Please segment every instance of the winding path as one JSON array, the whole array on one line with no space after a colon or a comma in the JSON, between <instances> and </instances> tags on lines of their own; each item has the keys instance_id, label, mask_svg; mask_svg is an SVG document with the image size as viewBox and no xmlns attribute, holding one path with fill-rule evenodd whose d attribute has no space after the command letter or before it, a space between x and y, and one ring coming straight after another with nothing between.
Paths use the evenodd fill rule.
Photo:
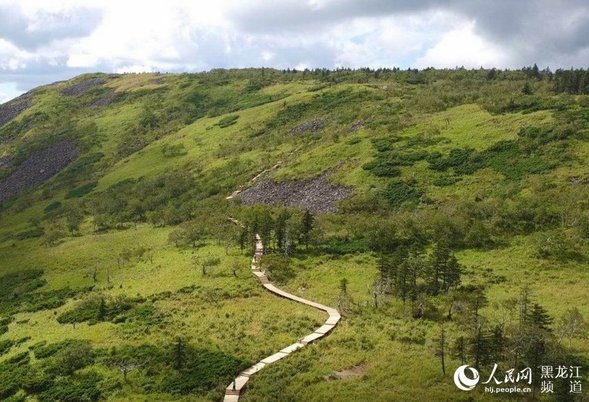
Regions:
<instances>
[{"instance_id":1,"label":"winding path","mask_svg":"<svg viewBox=\"0 0 589 402\"><path fill-rule=\"evenodd\" d=\"M263 254L263 244L260 236L256 234L256 241L255 252L252 260L251 267L252 272L260 281L266 289L282 297L316 308L324 311L330 316L323 325L310 334L272 355L267 357L249 368L241 372L227 388L225 393L224 402L234 402L238 401L241 394L244 390L250 376L260 371L266 366L284 358L293 352L316 340L325 336L336 327L341 318L339 312L335 309L291 294L278 288L271 283L263 271L260 270L260 259ZM233 223L240 225L239 220L231 219Z\"/></svg>"}]
</instances>

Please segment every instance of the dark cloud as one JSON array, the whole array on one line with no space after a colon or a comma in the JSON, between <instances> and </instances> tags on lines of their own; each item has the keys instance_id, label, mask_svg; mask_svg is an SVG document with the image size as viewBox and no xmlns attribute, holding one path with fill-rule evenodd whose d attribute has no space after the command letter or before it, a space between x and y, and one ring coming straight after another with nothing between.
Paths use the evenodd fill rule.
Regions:
<instances>
[{"instance_id":1,"label":"dark cloud","mask_svg":"<svg viewBox=\"0 0 589 402\"><path fill-rule=\"evenodd\" d=\"M20 48L31 51L57 40L71 38L80 38L88 35L97 27L101 20L102 14L100 10L87 8L77 8L67 12L58 13L40 12L32 19L27 17L18 7L0 6L0 37Z\"/></svg>"},{"instance_id":2,"label":"dark cloud","mask_svg":"<svg viewBox=\"0 0 589 402\"><path fill-rule=\"evenodd\" d=\"M109 20L107 36L128 39L129 55L115 45L113 55L109 57L109 44L105 38L95 38L90 43L98 50L81 48L74 39L89 36L102 21L102 11L83 7L57 13L39 11L32 16L25 15L17 5L0 7L0 38L12 43L20 51L13 55L7 46L0 55L0 83L14 83L22 90L92 71L114 72L121 70L199 71L214 68L257 67L293 68L299 65L332 68L337 65L358 66L393 66L407 67L427 63L435 67L447 66L455 60L446 56L448 52L443 50L424 56L445 38L445 34L456 29L446 49L458 48L455 32L467 32L472 44L472 31L483 39L479 48L486 54L458 54L456 64L495 66L501 68L514 68L536 63L541 67L589 67L589 2L585 0L445 0L282 0L278 1L248 0L239 3L224 15L229 25L178 25L178 31L165 32L160 55L157 47L159 37L154 37L155 46L128 35L126 19ZM100 60L89 67L75 68L69 66L87 63L83 60ZM142 20L141 12L128 17L130 22ZM151 37L142 31L136 38ZM144 24L137 24L138 29L146 29Z\"/></svg>"},{"instance_id":3,"label":"dark cloud","mask_svg":"<svg viewBox=\"0 0 589 402\"><path fill-rule=\"evenodd\" d=\"M506 51L514 55L513 62L527 64L536 62L557 63L565 55L570 57L589 48L589 3L585 0L569 0L565 1L551 0L497 0L493 1L473 0L449 0L445 1L423 0L366 0L362 1L350 0L329 1L316 4L298 0L290 0L278 2L259 2L238 7L230 13L230 18L239 29L255 34L270 33L289 31L294 34L321 30L339 24L344 24L355 18L364 17L382 17L396 15L417 15L421 12L438 10L453 13L457 16L475 21L475 31L486 39L504 47Z\"/></svg>"}]
</instances>

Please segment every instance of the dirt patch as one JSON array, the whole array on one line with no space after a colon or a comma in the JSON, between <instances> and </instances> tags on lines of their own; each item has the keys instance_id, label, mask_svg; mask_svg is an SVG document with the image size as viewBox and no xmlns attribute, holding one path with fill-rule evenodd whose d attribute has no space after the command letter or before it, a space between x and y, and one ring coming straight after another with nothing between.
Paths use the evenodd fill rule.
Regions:
<instances>
[{"instance_id":1,"label":"dirt patch","mask_svg":"<svg viewBox=\"0 0 589 402\"><path fill-rule=\"evenodd\" d=\"M0 182L0 204L21 193L28 190L33 189L59 172L76 159L79 154L79 150L75 144L68 140L64 140L51 145L43 150L34 152L23 162L19 165L13 173L4 180Z\"/></svg>"},{"instance_id":2,"label":"dirt patch","mask_svg":"<svg viewBox=\"0 0 589 402\"><path fill-rule=\"evenodd\" d=\"M79 96L83 95L91 90L96 87L102 85L108 81L104 78L92 78L94 79L89 79L76 84L70 86L62 90L61 89L61 94L65 96Z\"/></svg>"},{"instance_id":3,"label":"dirt patch","mask_svg":"<svg viewBox=\"0 0 589 402\"><path fill-rule=\"evenodd\" d=\"M347 379L360 378L365 374L367 370L364 365L359 365L346 369L337 372L333 372L323 378L330 380L343 380Z\"/></svg>"},{"instance_id":4,"label":"dirt patch","mask_svg":"<svg viewBox=\"0 0 589 402\"><path fill-rule=\"evenodd\" d=\"M16 117L22 112L30 107L32 103L32 96L30 93L26 93L10 101L0 105L0 127L5 125Z\"/></svg>"},{"instance_id":5,"label":"dirt patch","mask_svg":"<svg viewBox=\"0 0 589 402\"><path fill-rule=\"evenodd\" d=\"M352 195L353 191L351 188L331 183L327 179L330 174L325 174L321 176L310 180L298 180L281 182L277 183L272 181L264 181L240 192L235 198L239 198L246 204L254 204L259 203L272 205L297 206L309 210L314 213L320 213L335 212L337 202L345 199Z\"/></svg>"},{"instance_id":6,"label":"dirt patch","mask_svg":"<svg viewBox=\"0 0 589 402\"><path fill-rule=\"evenodd\" d=\"M292 129L287 133L287 136L294 136L309 132L314 132L324 128L324 123L320 120L311 120L298 125Z\"/></svg>"}]
</instances>

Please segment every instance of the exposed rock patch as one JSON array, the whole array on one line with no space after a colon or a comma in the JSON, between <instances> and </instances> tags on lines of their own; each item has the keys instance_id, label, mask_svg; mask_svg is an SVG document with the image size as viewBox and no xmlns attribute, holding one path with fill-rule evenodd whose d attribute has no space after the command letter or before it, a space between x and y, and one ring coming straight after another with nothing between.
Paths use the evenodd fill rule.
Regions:
<instances>
[{"instance_id":1,"label":"exposed rock patch","mask_svg":"<svg viewBox=\"0 0 589 402\"><path fill-rule=\"evenodd\" d=\"M92 78L94 79L89 79L76 84L70 86L61 90L61 94L65 96L79 96L83 95L88 92L94 88L107 82L106 78Z\"/></svg>"},{"instance_id":2,"label":"exposed rock patch","mask_svg":"<svg viewBox=\"0 0 589 402\"><path fill-rule=\"evenodd\" d=\"M298 125L292 129L287 133L287 136L294 136L302 134L308 132L314 132L319 130L324 127L324 123L320 120L311 120Z\"/></svg>"},{"instance_id":3,"label":"exposed rock patch","mask_svg":"<svg viewBox=\"0 0 589 402\"><path fill-rule=\"evenodd\" d=\"M236 197L241 199L246 204L253 204L257 203L274 205L279 204L286 206L297 206L309 210L314 213L319 213L334 212L337 210L336 203L347 198L352 195L353 191L351 188L331 183L327 180L328 174L321 175L323 176L308 180L299 180L282 182L264 181L240 192Z\"/></svg>"},{"instance_id":4,"label":"exposed rock patch","mask_svg":"<svg viewBox=\"0 0 589 402\"><path fill-rule=\"evenodd\" d=\"M30 107L32 103L32 96L29 92L1 105L0 106L0 127L5 125L16 117L22 112Z\"/></svg>"},{"instance_id":5,"label":"exposed rock patch","mask_svg":"<svg viewBox=\"0 0 589 402\"><path fill-rule=\"evenodd\" d=\"M107 106L113 102L118 98L119 94L118 94L114 91L110 91L105 94L101 96L92 103L92 106L98 107L102 107Z\"/></svg>"},{"instance_id":6,"label":"exposed rock patch","mask_svg":"<svg viewBox=\"0 0 589 402\"><path fill-rule=\"evenodd\" d=\"M0 203L3 203L13 197L27 190L33 189L59 172L76 159L79 154L79 150L74 143L68 140L64 140L51 145L43 150L34 152L23 162L19 165L13 173L4 180L0 182Z\"/></svg>"}]
</instances>

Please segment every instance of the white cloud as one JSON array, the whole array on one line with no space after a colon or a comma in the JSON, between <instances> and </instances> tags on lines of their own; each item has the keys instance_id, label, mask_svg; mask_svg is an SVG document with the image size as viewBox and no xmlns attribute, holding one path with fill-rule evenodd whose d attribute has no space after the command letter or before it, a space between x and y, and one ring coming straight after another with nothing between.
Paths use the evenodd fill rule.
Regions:
<instances>
[{"instance_id":1,"label":"white cloud","mask_svg":"<svg viewBox=\"0 0 589 402\"><path fill-rule=\"evenodd\" d=\"M420 68L433 67L442 67L453 68L459 66L463 66L467 68L490 67L509 65L509 55L500 47L492 43L477 35L474 31L475 22L469 22L461 27L445 33L435 45L426 51L424 55L416 60L415 66Z\"/></svg>"},{"instance_id":2,"label":"white cloud","mask_svg":"<svg viewBox=\"0 0 589 402\"><path fill-rule=\"evenodd\" d=\"M522 0L516 3L490 2L483 8L469 0L418 0L393 2L388 0L282 0L275 2L260 0L167 0L164 5L161 1L81 0L0 0L0 14L19 17L0 24L0 82L16 82L23 89L89 71L186 71L205 70L217 67L326 67L455 67L518 67L536 62L553 67L585 66L589 65L589 7L578 0L568 0L566 5L555 7L551 0L539 0L540 6L530 6L532 0Z\"/></svg>"}]
</instances>

